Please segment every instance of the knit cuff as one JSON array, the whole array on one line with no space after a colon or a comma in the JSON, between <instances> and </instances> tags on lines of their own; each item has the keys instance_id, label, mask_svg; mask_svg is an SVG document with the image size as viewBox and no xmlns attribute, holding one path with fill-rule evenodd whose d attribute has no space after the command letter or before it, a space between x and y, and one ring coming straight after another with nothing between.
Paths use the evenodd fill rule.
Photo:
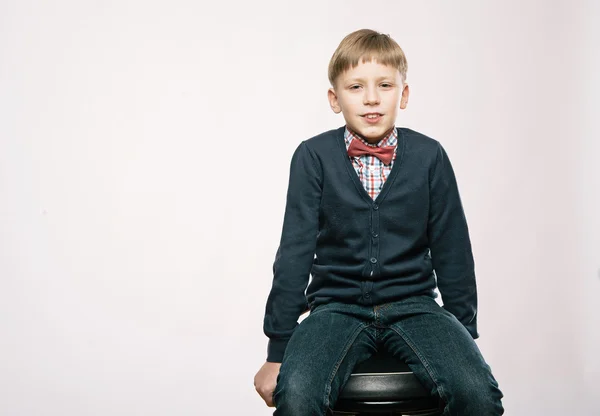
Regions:
<instances>
[{"instance_id":1,"label":"knit cuff","mask_svg":"<svg viewBox=\"0 0 600 416\"><path fill-rule=\"evenodd\" d=\"M267 354L267 361L270 362L281 363L283 359L284 353L286 349L289 339L270 339L268 343Z\"/></svg>"}]
</instances>

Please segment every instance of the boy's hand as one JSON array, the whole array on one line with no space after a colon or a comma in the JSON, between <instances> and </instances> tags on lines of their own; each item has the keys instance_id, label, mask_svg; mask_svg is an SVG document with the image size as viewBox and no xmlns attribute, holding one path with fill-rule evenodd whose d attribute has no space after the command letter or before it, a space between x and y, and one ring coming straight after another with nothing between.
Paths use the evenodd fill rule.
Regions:
<instances>
[{"instance_id":1,"label":"boy's hand","mask_svg":"<svg viewBox=\"0 0 600 416\"><path fill-rule=\"evenodd\" d=\"M274 407L273 395L277 382L277 378L282 363L265 362L254 378L254 385L256 390L269 407Z\"/></svg>"}]
</instances>

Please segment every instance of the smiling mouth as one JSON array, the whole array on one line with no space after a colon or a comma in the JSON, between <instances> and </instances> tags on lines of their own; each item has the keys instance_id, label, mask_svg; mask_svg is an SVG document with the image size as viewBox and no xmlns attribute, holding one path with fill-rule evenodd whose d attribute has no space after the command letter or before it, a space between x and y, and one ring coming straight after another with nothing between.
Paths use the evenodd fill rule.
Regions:
<instances>
[{"instance_id":1,"label":"smiling mouth","mask_svg":"<svg viewBox=\"0 0 600 416\"><path fill-rule=\"evenodd\" d=\"M364 118L371 119L375 119L382 116L382 114L378 113L370 113L362 116Z\"/></svg>"},{"instance_id":2,"label":"smiling mouth","mask_svg":"<svg viewBox=\"0 0 600 416\"><path fill-rule=\"evenodd\" d=\"M378 113L370 113L362 116L365 121L370 124L374 124L379 122L383 115Z\"/></svg>"}]
</instances>

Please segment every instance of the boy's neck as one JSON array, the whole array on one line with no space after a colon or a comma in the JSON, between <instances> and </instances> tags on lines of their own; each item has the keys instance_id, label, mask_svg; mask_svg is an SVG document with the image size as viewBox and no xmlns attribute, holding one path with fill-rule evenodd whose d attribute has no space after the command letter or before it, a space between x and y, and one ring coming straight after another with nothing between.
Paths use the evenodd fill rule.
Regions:
<instances>
[{"instance_id":1,"label":"boy's neck","mask_svg":"<svg viewBox=\"0 0 600 416\"><path fill-rule=\"evenodd\" d=\"M394 126L389 130L381 137L378 139L368 139L346 126L346 127L350 133L356 137L361 139L366 142L372 145L376 145L383 140L389 136L390 134L396 127Z\"/></svg>"}]
</instances>

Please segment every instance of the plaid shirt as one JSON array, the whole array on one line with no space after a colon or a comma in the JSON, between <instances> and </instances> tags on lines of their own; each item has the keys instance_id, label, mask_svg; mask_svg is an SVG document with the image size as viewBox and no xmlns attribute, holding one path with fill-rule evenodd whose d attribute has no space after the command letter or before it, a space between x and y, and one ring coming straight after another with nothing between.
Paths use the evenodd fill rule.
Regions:
<instances>
[{"instance_id":1,"label":"plaid shirt","mask_svg":"<svg viewBox=\"0 0 600 416\"><path fill-rule=\"evenodd\" d=\"M389 175L392 169L393 164L396 157L396 149L394 149L394 154L392 160L389 165L385 166L380 159L372 155L364 155L350 158L357 174L366 191L370 195L373 200L377 197ZM397 146L397 131L395 126L388 135L377 143L377 145L372 145L354 134L346 127L344 134L346 149L349 147L352 140L360 140L365 144L369 146Z\"/></svg>"}]
</instances>

